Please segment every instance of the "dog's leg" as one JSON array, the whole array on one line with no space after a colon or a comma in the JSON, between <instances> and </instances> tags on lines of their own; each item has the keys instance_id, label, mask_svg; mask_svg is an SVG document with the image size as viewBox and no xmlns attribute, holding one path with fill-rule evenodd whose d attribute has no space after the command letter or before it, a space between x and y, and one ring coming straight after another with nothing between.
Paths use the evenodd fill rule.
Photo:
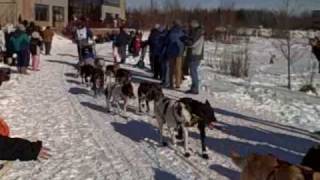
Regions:
<instances>
[{"instance_id":1,"label":"dog's leg","mask_svg":"<svg viewBox=\"0 0 320 180\"><path fill-rule=\"evenodd\" d=\"M183 134L184 136L182 127L179 127L178 129L178 133L176 137L176 139L181 140L183 140Z\"/></svg>"},{"instance_id":2,"label":"dog's leg","mask_svg":"<svg viewBox=\"0 0 320 180\"><path fill-rule=\"evenodd\" d=\"M107 111L109 114L111 111L111 102L109 97L106 97L106 101Z\"/></svg>"},{"instance_id":3,"label":"dog's leg","mask_svg":"<svg viewBox=\"0 0 320 180\"><path fill-rule=\"evenodd\" d=\"M113 102L115 103L117 111L117 114L120 115L121 113L121 107L119 103L119 99L117 98L113 98Z\"/></svg>"},{"instance_id":4,"label":"dog's leg","mask_svg":"<svg viewBox=\"0 0 320 180\"><path fill-rule=\"evenodd\" d=\"M127 114L127 110L128 102L128 98L124 98L124 101L123 112L126 117Z\"/></svg>"},{"instance_id":5,"label":"dog's leg","mask_svg":"<svg viewBox=\"0 0 320 180\"><path fill-rule=\"evenodd\" d=\"M207 159L209 159L208 155L206 151L206 146L205 142L206 134L205 129L205 125L206 124L200 123L198 124L198 128L200 132L200 136L202 148L202 158Z\"/></svg>"},{"instance_id":6,"label":"dog's leg","mask_svg":"<svg viewBox=\"0 0 320 180\"><path fill-rule=\"evenodd\" d=\"M139 113L143 113L142 112L141 105L142 107L141 101L141 97L138 98L139 109Z\"/></svg>"},{"instance_id":7,"label":"dog's leg","mask_svg":"<svg viewBox=\"0 0 320 180\"><path fill-rule=\"evenodd\" d=\"M184 156L188 158L189 156L190 158L190 154L188 148L188 137L189 133L188 135L188 129L186 127L182 127L182 131L184 132L184 148L185 152Z\"/></svg>"},{"instance_id":8,"label":"dog's leg","mask_svg":"<svg viewBox=\"0 0 320 180\"><path fill-rule=\"evenodd\" d=\"M84 77L85 76L81 75L81 81L83 85L84 83Z\"/></svg>"},{"instance_id":9,"label":"dog's leg","mask_svg":"<svg viewBox=\"0 0 320 180\"><path fill-rule=\"evenodd\" d=\"M175 132L175 129L173 128L169 128L169 131L170 133L173 146L176 147L177 142L176 144Z\"/></svg>"},{"instance_id":10,"label":"dog's leg","mask_svg":"<svg viewBox=\"0 0 320 180\"><path fill-rule=\"evenodd\" d=\"M112 101L111 97L112 99L111 93L112 95L112 90L109 89L109 87L107 87L106 92L106 97L107 111L109 114L111 111L111 99Z\"/></svg>"},{"instance_id":11,"label":"dog's leg","mask_svg":"<svg viewBox=\"0 0 320 180\"><path fill-rule=\"evenodd\" d=\"M163 146L167 146L168 145L167 142L164 142L163 137L163 123L160 122L159 124L160 136L160 144ZM161 121L163 120L161 119L160 119Z\"/></svg>"},{"instance_id":12,"label":"dog's leg","mask_svg":"<svg viewBox=\"0 0 320 180\"><path fill-rule=\"evenodd\" d=\"M146 101L147 111L149 114L150 110L149 101L147 99Z\"/></svg>"}]
</instances>

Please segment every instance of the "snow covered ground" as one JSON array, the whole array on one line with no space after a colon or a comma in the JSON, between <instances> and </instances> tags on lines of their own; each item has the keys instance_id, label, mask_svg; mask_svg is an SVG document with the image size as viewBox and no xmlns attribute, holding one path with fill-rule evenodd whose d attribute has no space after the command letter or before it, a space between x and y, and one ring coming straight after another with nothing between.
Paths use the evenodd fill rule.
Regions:
<instances>
[{"instance_id":1,"label":"snow covered ground","mask_svg":"<svg viewBox=\"0 0 320 180\"><path fill-rule=\"evenodd\" d=\"M157 179L161 180L182 179L212 179L217 180L232 179L239 179L239 171L228 158L228 154L233 150L246 154L254 152L274 154L280 158L298 164L307 150L319 141L310 137L309 133L303 127L309 124L311 129L317 123L313 120L318 116L313 113L302 115L300 120L293 121L289 118L294 111L302 112L308 106L316 106L312 104L297 104L294 109L290 109L296 101L283 101L278 99L281 94L274 98L273 93L278 91L271 88L270 92L261 93L258 88L246 85L246 81L237 80L216 74L208 67L202 67L203 87L203 94L193 97L200 100L208 99L216 109L220 128L208 132L208 147L210 160L206 161L199 157L200 147L199 133L192 128L190 146L194 154L187 160L181 154L182 146L175 149L171 147L160 147L158 143L159 134L156 126L156 122L151 115L140 115L136 113L137 102L130 102L130 109L129 118L125 119L119 116L106 113L104 97L93 98L91 91L80 84L80 79L75 78L75 70L73 66L76 62L76 47L69 41L57 35L54 40L53 56L42 57L41 70L28 76L14 74L13 80L0 87L0 115L5 118L11 127L12 135L33 140L42 139L45 145L52 150L53 157L47 161L39 162L14 162L12 167L3 179L33 179L37 180L54 179L85 179L111 179ZM136 59L129 59L126 67L134 72L134 81L150 80L150 73L136 69L130 66L135 63ZM107 60L111 60L111 44L104 44L97 47L98 54ZM166 94L170 97L177 98L186 96L183 92L167 90ZM312 118L312 122L303 122L304 116ZM277 111L287 113L283 118L276 113ZM182 89L187 89L188 80ZM293 127L287 126L289 122ZM261 91L266 91L264 86Z\"/></svg>"},{"instance_id":2,"label":"snow covered ground","mask_svg":"<svg viewBox=\"0 0 320 180\"><path fill-rule=\"evenodd\" d=\"M287 62L283 57L281 53L275 44L280 40L261 38L251 38L249 45L250 68L249 70L250 74L248 78L240 79L216 73L215 69L210 68L206 66L202 66L201 71L203 81L202 84L204 90L211 94L223 98L231 98L237 102L243 108L253 109L258 115L267 111L273 114L275 118L268 118L275 122L278 122L284 125L288 125L301 128L308 131L312 132L320 130L320 97L313 94L307 94L298 91L301 87L309 82L311 73L315 71L313 84L319 93L320 91L320 74L318 74L318 62L311 52L311 48L308 44L306 40L299 40L299 43L293 46L292 50L295 54L291 68L293 72L292 77L292 91L286 90L287 82ZM215 47L215 43L207 43L207 51L212 52ZM269 62L272 54L276 56L275 63L270 65ZM222 45L218 45L219 48L223 49ZM229 48L229 46L227 46L223 48ZM210 57L206 57L207 61Z\"/></svg>"}]
</instances>

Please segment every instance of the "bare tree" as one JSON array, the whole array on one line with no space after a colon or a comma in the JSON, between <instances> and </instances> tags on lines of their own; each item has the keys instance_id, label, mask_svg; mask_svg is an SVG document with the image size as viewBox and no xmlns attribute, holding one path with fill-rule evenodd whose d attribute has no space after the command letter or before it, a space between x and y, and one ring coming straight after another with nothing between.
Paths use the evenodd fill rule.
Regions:
<instances>
[{"instance_id":1,"label":"bare tree","mask_svg":"<svg viewBox=\"0 0 320 180\"><path fill-rule=\"evenodd\" d=\"M283 32L283 37L277 42L279 43L275 43L275 47L280 50L281 53L283 57L287 60L288 76L288 83L287 85L288 89L291 89L291 67L292 61L296 55L294 51L293 53L293 46L296 44L293 39L290 33L291 27L290 16L292 15L295 8L293 8L296 0L283 0L283 6L278 13L278 19L277 19L280 31Z\"/></svg>"},{"instance_id":2,"label":"bare tree","mask_svg":"<svg viewBox=\"0 0 320 180\"><path fill-rule=\"evenodd\" d=\"M167 24L172 22L169 22L173 20L173 19L177 19L179 16L179 14L183 8L181 4L180 0L164 0L163 6L163 10L167 13L165 19L166 19L165 21Z\"/></svg>"}]
</instances>

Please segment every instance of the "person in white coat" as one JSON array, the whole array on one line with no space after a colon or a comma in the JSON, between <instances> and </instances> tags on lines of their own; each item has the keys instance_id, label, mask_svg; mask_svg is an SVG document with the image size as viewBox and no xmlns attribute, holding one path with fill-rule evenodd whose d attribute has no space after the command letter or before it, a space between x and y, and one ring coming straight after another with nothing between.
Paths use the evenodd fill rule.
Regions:
<instances>
[{"instance_id":1,"label":"person in white coat","mask_svg":"<svg viewBox=\"0 0 320 180\"><path fill-rule=\"evenodd\" d=\"M0 24L0 54L1 54L6 51L6 45L5 34L4 30Z\"/></svg>"},{"instance_id":2,"label":"person in white coat","mask_svg":"<svg viewBox=\"0 0 320 180\"><path fill-rule=\"evenodd\" d=\"M199 22L195 20L193 20L190 25L191 31L190 29L189 35L189 39L187 49L187 57L188 65L190 69L190 73L192 81L191 89L185 93L194 94L199 94L199 78L198 71L202 58L203 60L204 52L204 32Z\"/></svg>"}]
</instances>

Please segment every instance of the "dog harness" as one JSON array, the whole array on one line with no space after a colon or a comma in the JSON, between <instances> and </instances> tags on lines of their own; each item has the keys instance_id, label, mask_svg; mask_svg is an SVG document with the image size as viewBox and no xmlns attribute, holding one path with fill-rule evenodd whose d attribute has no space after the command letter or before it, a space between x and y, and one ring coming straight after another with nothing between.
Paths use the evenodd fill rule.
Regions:
<instances>
[{"instance_id":1,"label":"dog harness","mask_svg":"<svg viewBox=\"0 0 320 180\"><path fill-rule=\"evenodd\" d=\"M187 110L191 115L191 121L190 123L186 123L185 126L188 127L192 127L196 125L199 121L202 121L202 118L201 118L197 115L194 113L192 113L192 111L191 107L185 104Z\"/></svg>"},{"instance_id":2,"label":"dog harness","mask_svg":"<svg viewBox=\"0 0 320 180\"><path fill-rule=\"evenodd\" d=\"M276 158L277 165L276 165L273 169L268 175L266 180L272 180L272 177L274 177L276 172L282 167L287 166L292 166L292 164L288 163L288 162L277 159L275 156L271 155L269 156L271 156L275 158ZM301 172L305 180L313 180L313 176L314 172L312 169L310 169L300 166L296 166Z\"/></svg>"}]
</instances>

